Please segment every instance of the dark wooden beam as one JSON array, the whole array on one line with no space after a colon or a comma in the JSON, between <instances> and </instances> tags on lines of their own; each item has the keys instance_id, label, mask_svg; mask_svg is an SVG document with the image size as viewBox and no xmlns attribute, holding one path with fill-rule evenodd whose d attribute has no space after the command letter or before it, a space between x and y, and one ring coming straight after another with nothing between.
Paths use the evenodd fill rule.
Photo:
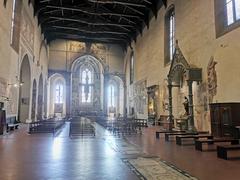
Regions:
<instances>
[{"instance_id":1,"label":"dark wooden beam","mask_svg":"<svg viewBox=\"0 0 240 180\"><path fill-rule=\"evenodd\" d=\"M41 12L42 11L44 11L48 10L48 11L44 13L47 14L51 13L49 8L61 10L75 11L83 13L89 15L96 15L94 16L98 15L105 16L103 15L110 16L127 17L132 18L139 19L139 16L132 14L117 13L113 13L101 12L102 13L90 11L86 9L82 8L79 7L79 8L72 6L66 6L62 7L64 6L48 5L46 5L40 8L36 11L37 14Z\"/></svg>"},{"instance_id":2,"label":"dark wooden beam","mask_svg":"<svg viewBox=\"0 0 240 180\"><path fill-rule=\"evenodd\" d=\"M48 22L48 23L53 22L50 20L56 20L67 21L76 22L88 25L95 26L114 26L120 28L124 27L125 31L127 27L128 28L133 28L135 27L132 25L120 23L101 22L96 22L90 21L86 19L76 18L61 17L53 16L47 16L43 17L40 17L39 24L45 23ZM52 21L55 22L57 21ZM129 31L128 29L126 30Z\"/></svg>"},{"instance_id":3,"label":"dark wooden beam","mask_svg":"<svg viewBox=\"0 0 240 180\"><path fill-rule=\"evenodd\" d=\"M102 30L102 31L92 29L91 31L89 28L89 30L81 28L72 27L62 26L56 26L54 25L49 28L59 29L68 30L72 30L84 33L93 34L109 34L122 35L126 35L127 37L128 33L124 32L116 31L108 31L104 30L106 31Z\"/></svg>"}]
</instances>

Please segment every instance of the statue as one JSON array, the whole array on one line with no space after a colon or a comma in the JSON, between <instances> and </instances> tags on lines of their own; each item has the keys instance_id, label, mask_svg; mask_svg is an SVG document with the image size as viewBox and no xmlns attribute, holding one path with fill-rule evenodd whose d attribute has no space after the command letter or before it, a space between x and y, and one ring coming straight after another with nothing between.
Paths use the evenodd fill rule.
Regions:
<instances>
[{"instance_id":1,"label":"statue","mask_svg":"<svg viewBox=\"0 0 240 180\"><path fill-rule=\"evenodd\" d=\"M185 115L189 115L189 102L187 97L186 96L184 97L185 101L183 103L185 111Z\"/></svg>"}]
</instances>

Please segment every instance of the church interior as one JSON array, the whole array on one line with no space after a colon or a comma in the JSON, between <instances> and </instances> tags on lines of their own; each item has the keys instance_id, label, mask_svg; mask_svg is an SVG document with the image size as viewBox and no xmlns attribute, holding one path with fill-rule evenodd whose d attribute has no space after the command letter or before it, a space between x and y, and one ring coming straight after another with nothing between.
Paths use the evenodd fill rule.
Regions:
<instances>
[{"instance_id":1,"label":"church interior","mask_svg":"<svg viewBox=\"0 0 240 180\"><path fill-rule=\"evenodd\" d=\"M135 180L139 179L158 180L186 179L213 180L240 180L240 90L240 0L64 0L0 0L0 7L0 168L0 180L40 180L45 179L54 180L58 179L77 180Z\"/></svg>"}]
</instances>

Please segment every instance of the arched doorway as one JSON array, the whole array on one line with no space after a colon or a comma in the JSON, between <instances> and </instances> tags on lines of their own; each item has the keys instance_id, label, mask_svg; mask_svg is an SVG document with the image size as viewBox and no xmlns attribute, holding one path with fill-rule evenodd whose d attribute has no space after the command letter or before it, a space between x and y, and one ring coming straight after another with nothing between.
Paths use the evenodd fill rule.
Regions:
<instances>
[{"instance_id":1,"label":"arched doorway","mask_svg":"<svg viewBox=\"0 0 240 180\"><path fill-rule=\"evenodd\" d=\"M36 109L36 103L37 89L37 84L35 78L33 82L33 86L32 89L33 87L32 92L32 104L31 119L33 121L35 121Z\"/></svg>"},{"instance_id":2,"label":"arched doorway","mask_svg":"<svg viewBox=\"0 0 240 180\"><path fill-rule=\"evenodd\" d=\"M25 55L22 62L20 70L20 82L23 82L22 86L20 86L19 91L19 105L18 118L21 122L25 123L28 118L29 120L29 108L30 100L31 78L31 71L30 66L29 59L27 55Z\"/></svg>"},{"instance_id":3,"label":"arched doorway","mask_svg":"<svg viewBox=\"0 0 240 180\"><path fill-rule=\"evenodd\" d=\"M37 112L37 120L42 120L43 104L43 82L42 73L39 78L38 93L38 97Z\"/></svg>"}]
</instances>

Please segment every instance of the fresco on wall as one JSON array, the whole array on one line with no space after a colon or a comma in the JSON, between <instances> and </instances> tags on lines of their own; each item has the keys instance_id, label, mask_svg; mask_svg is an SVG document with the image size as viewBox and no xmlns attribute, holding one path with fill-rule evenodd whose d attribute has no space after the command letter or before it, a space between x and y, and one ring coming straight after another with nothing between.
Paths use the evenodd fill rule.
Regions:
<instances>
[{"instance_id":1,"label":"fresco on wall","mask_svg":"<svg viewBox=\"0 0 240 180\"><path fill-rule=\"evenodd\" d=\"M7 95L7 90L6 92L7 88L7 84L6 81L2 78L0 78L0 96L2 96L6 97Z\"/></svg>"},{"instance_id":2,"label":"fresco on wall","mask_svg":"<svg viewBox=\"0 0 240 180\"><path fill-rule=\"evenodd\" d=\"M168 92L168 84L167 80L164 80L162 86L160 88L160 93L159 97L161 104L160 106L161 108L160 114L161 113L163 112L164 114L168 112L169 99L168 95L169 97Z\"/></svg>"},{"instance_id":3,"label":"fresco on wall","mask_svg":"<svg viewBox=\"0 0 240 180\"><path fill-rule=\"evenodd\" d=\"M217 62L213 60L215 59L214 58L213 55L210 59L209 64L208 62L207 72L208 88L209 98L209 102L212 103L213 101L213 97L217 95L217 79L216 66Z\"/></svg>"},{"instance_id":4,"label":"fresco on wall","mask_svg":"<svg viewBox=\"0 0 240 180\"><path fill-rule=\"evenodd\" d=\"M107 48L106 45L98 43L88 43L73 41L71 41L68 45L68 51L76 54L72 56L72 61L76 59L80 54L84 54L86 53L91 54L95 56L105 64L107 63L107 58L109 53Z\"/></svg>"},{"instance_id":5,"label":"fresco on wall","mask_svg":"<svg viewBox=\"0 0 240 180\"><path fill-rule=\"evenodd\" d=\"M146 110L147 100L147 89L146 84L147 84L146 80L142 80L144 81L139 81L134 84L134 89L132 90L134 90L133 94L134 100L134 105L136 112L136 113L141 115L145 114Z\"/></svg>"},{"instance_id":6,"label":"fresco on wall","mask_svg":"<svg viewBox=\"0 0 240 180\"><path fill-rule=\"evenodd\" d=\"M20 31L21 37L22 42L27 46L29 50L33 53L34 49L34 26L26 10L24 9L26 8L22 8L21 17L21 27Z\"/></svg>"},{"instance_id":7,"label":"fresco on wall","mask_svg":"<svg viewBox=\"0 0 240 180\"><path fill-rule=\"evenodd\" d=\"M208 93L207 86L208 86L206 82L204 82L202 83L194 86L194 91L193 93L195 94L194 99L194 114L197 128L200 130L204 130L205 129L209 127L204 127L204 125L207 125L210 120L209 121L208 104Z\"/></svg>"},{"instance_id":8,"label":"fresco on wall","mask_svg":"<svg viewBox=\"0 0 240 180\"><path fill-rule=\"evenodd\" d=\"M69 47L68 50L72 52L77 52L81 53L86 52L86 47L85 43L81 42L77 42L73 41L69 43Z\"/></svg>"},{"instance_id":9,"label":"fresco on wall","mask_svg":"<svg viewBox=\"0 0 240 180\"><path fill-rule=\"evenodd\" d=\"M9 99L7 103L7 108L8 114L17 114L17 105L16 101L18 97L18 92L17 88L16 88L12 86L8 89L8 97Z\"/></svg>"}]
</instances>

